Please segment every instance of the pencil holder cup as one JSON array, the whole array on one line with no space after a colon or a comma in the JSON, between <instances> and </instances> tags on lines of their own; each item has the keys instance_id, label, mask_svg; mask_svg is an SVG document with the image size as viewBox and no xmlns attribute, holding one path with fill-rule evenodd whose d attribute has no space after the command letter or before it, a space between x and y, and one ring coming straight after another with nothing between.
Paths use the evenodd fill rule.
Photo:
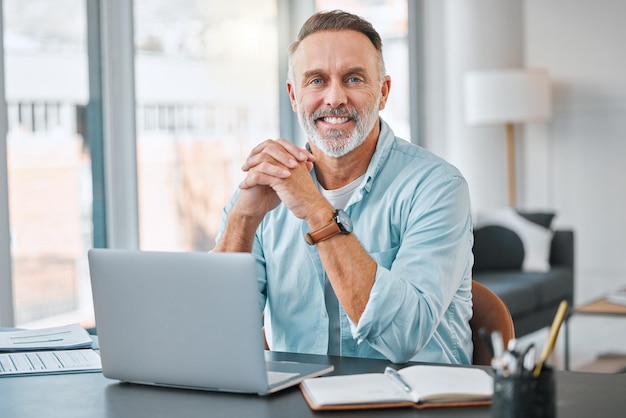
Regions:
<instances>
[{"instance_id":1,"label":"pencil holder cup","mask_svg":"<svg viewBox=\"0 0 626 418\"><path fill-rule=\"evenodd\" d=\"M520 375L504 376L498 373L494 378L494 391L491 409L491 417L496 418L556 418L556 393L554 373L552 369L545 366L538 377L534 377L531 372Z\"/></svg>"}]
</instances>

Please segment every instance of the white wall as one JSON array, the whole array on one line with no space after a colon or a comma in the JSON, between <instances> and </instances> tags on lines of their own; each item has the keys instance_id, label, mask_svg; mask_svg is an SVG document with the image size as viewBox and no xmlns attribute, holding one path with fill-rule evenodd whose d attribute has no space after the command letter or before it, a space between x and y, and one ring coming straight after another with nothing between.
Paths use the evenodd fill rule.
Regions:
<instances>
[{"instance_id":1,"label":"white wall","mask_svg":"<svg viewBox=\"0 0 626 418\"><path fill-rule=\"evenodd\" d=\"M527 209L545 209L556 211L555 227L574 229L576 236L576 262L575 303L583 302L626 284L626 58L624 51L626 4L623 0L507 0L424 0L425 72L426 145L461 169L469 183L474 211L506 205L506 174L504 130L496 127L468 127L464 119L463 76L467 71L484 68L521 67L546 68L553 80L553 118L546 124L528 125L518 131L518 206ZM571 322L572 365L576 367L588 362L600 352L626 350L626 319L608 321L601 317L594 318L575 316Z\"/></svg>"},{"instance_id":2,"label":"white wall","mask_svg":"<svg viewBox=\"0 0 626 418\"><path fill-rule=\"evenodd\" d=\"M518 131L518 206L528 209L556 210L555 226L576 230L577 301L587 300L626 283L626 96L626 55L623 51L626 28L621 17L626 15L626 2L619 0L600 0L593 2L582 0L511 0L504 2L497 0L424 0L425 40L426 145L459 167L468 178L474 211L506 205L506 172L504 131L498 127L468 127L464 118L463 75L469 70L522 66L547 69L553 80L553 118L546 124L528 125Z\"/></svg>"},{"instance_id":3,"label":"white wall","mask_svg":"<svg viewBox=\"0 0 626 418\"><path fill-rule=\"evenodd\" d=\"M626 3L622 0L598 0L591 2L584 0L526 0L524 7L525 31L525 57L527 65L543 65L550 71L554 80L554 118L550 124L544 154L538 155L547 162L547 185L544 201L556 209L559 215L557 223L574 227L576 234L576 298L578 302L586 301L609 290L626 285L626 56L624 52ZM593 360L593 353L615 352L624 353L626 345L626 318L587 317L575 316L571 322L573 367ZM536 153L527 153L524 165L529 168ZM529 172L526 181L537 185L541 180ZM533 202L538 195L528 195Z\"/></svg>"},{"instance_id":4,"label":"white wall","mask_svg":"<svg viewBox=\"0 0 626 418\"><path fill-rule=\"evenodd\" d=\"M524 11L526 35L525 40L526 64L546 66L554 79L554 118L549 127L548 149L549 179L548 203L557 209L560 223L573 226L577 234L577 300L582 301L613 288L626 285L626 56L623 43L626 38L626 26L623 21L626 11L626 3L622 0L598 0L591 2L584 0L526 0ZM528 155L524 165L531 164L532 155ZM528 181L540 181L529 176Z\"/></svg>"},{"instance_id":5,"label":"white wall","mask_svg":"<svg viewBox=\"0 0 626 418\"><path fill-rule=\"evenodd\" d=\"M519 67L523 65L523 43L522 10L520 0L499 1L489 0L456 1L424 0L424 54L426 66L424 78L425 104L425 143L428 148L443 156L461 170L469 184L474 211L507 205L505 133L504 126L469 127L465 121L463 76L468 71L486 68Z\"/></svg>"}]
</instances>

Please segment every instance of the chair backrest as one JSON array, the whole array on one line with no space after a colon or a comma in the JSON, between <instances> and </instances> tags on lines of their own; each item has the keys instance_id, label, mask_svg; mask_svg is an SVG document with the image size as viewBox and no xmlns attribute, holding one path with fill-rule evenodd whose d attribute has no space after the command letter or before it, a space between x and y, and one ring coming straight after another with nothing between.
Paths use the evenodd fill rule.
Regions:
<instances>
[{"instance_id":1,"label":"chair backrest","mask_svg":"<svg viewBox=\"0 0 626 418\"><path fill-rule=\"evenodd\" d=\"M501 299L492 291L478 282L472 280L473 316L470 322L474 347L473 360L473 364L482 365L490 365L492 357L491 351L487 346L478 331L483 328L490 334L494 331L499 331L502 335L505 348L509 340L515 337L514 326L509 310Z\"/></svg>"}]
</instances>

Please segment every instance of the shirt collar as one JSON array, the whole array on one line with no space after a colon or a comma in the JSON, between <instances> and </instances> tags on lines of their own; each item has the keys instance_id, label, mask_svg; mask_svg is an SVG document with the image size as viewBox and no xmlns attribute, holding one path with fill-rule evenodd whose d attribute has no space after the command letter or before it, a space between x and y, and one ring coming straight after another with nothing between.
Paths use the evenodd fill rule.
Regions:
<instances>
[{"instance_id":1,"label":"shirt collar","mask_svg":"<svg viewBox=\"0 0 626 418\"><path fill-rule=\"evenodd\" d=\"M370 163L366 172L363 189L369 193L374 179L383 167L384 163L392 148L395 137L395 135L387 123L380 117L380 131L375 151L371 159Z\"/></svg>"},{"instance_id":2,"label":"shirt collar","mask_svg":"<svg viewBox=\"0 0 626 418\"><path fill-rule=\"evenodd\" d=\"M387 123L383 119L379 117L380 125L380 131L375 150L365 174L361 188L361 194L370 191L372 186L373 180L382 168L386 159L390 152L395 138L395 135ZM316 183L318 183L314 169L311 173ZM355 193L349 204L352 203L359 193ZM307 150L311 151L309 143L307 141L306 146Z\"/></svg>"}]
</instances>

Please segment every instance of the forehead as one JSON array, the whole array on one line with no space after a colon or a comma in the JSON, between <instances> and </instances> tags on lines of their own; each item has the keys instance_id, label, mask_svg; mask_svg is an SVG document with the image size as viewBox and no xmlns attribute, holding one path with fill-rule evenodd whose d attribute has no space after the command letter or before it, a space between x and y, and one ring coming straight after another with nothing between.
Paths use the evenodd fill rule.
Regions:
<instances>
[{"instance_id":1,"label":"forehead","mask_svg":"<svg viewBox=\"0 0 626 418\"><path fill-rule=\"evenodd\" d=\"M351 30L343 30L339 31L322 31L311 34L301 41L292 58L293 70L296 77L305 72L315 70L330 72L340 71L357 66L361 66L372 72L376 72L378 63L378 52L367 36L359 32Z\"/></svg>"}]
</instances>

